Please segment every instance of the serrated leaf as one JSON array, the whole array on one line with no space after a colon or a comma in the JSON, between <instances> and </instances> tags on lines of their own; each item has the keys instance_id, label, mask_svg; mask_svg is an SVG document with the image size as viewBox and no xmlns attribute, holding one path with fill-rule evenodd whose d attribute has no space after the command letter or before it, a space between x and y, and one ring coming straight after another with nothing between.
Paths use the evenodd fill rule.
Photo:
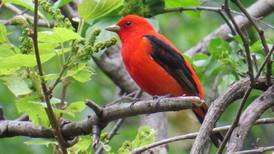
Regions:
<instances>
[{"instance_id":1,"label":"serrated leaf","mask_svg":"<svg viewBox=\"0 0 274 154\"><path fill-rule=\"evenodd\" d=\"M14 75L10 76L6 76L1 78L0 79L4 81L4 83L13 94L17 97L27 95L31 93L32 92L28 86L28 85L25 80Z\"/></svg>"},{"instance_id":2,"label":"serrated leaf","mask_svg":"<svg viewBox=\"0 0 274 154\"><path fill-rule=\"evenodd\" d=\"M58 145L57 141L53 140L45 139L30 139L30 140L23 142L27 145L43 145L47 147L49 147L49 145Z\"/></svg>"},{"instance_id":3,"label":"serrated leaf","mask_svg":"<svg viewBox=\"0 0 274 154\"><path fill-rule=\"evenodd\" d=\"M37 126L42 125L42 126L47 128L49 127L49 123L46 112L45 111L45 104L41 102L36 100L34 97L27 96L18 100L16 103L17 110L21 113L27 113L32 122Z\"/></svg>"},{"instance_id":4,"label":"serrated leaf","mask_svg":"<svg viewBox=\"0 0 274 154\"><path fill-rule=\"evenodd\" d=\"M66 76L67 77L71 77L77 81L82 82L82 83L86 82L90 80L92 75L93 75L93 73L90 67L86 66L86 64L79 64L78 66L74 67L68 71L68 72Z\"/></svg>"},{"instance_id":5,"label":"serrated leaf","mask_svg":"<svg viewBox=\"0 0 274 154\"><path fill-rule=\"evenodd\" d=\"M48 43L52 45L54 45L66 42L67 41L73 40L77 40L81 38L81 36L77 33L75 33L72 29L62 28L57 27L52 30L54 31L43 31L38 33L38 41L41 43Z\"/></svg>"},{"instance_id":6,"label":"serrated leaf","mask_svg":"<svg viewBox=\"0 0 274 154\"><path fill-rule=\"evenodd\" d=\"M104 16L106 16L113 11L118 8L122 6L122 0L83 0L80 4L78 10L80 17L87 21L90 20L94 20Z\"/></svg>"}]
</instances>

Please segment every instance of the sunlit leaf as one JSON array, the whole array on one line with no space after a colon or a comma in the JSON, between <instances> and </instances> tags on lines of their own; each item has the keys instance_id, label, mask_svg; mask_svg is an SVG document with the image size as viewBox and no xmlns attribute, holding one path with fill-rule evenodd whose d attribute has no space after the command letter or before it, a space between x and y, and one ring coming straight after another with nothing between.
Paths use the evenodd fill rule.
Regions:
<instances>
[{"instance_id":1,"label":"sunlit leaf","mask_svg":"<svg viewBox=\"0 0 274 154\"><path fill-rule=\"evenodd\" d=\"M29 94L32 92L28 86L25 80L22 79L14 75L10 76L6 76L1 78L0 79L4 81L4 83L13 94L17 97Z\"/></svg>"},{"instance_id":2,"label":"sunlit leaf","mask_svg":"<svg viewBox=\"0 0 274 154\"><path fill-rule=\"evenodd\" d=\"M45 111L45 104L39 101L37 101L34 97L30 97L28 96L19 99L16 104L17 110L21 113L26 113L34 124L38 126L41 125L44 127L49 127L49 123L46 112Z\"/></svg>"},{"instance_id":3,"label":"sunlit leaf","mask_svg":"<svg viewBox=\"0 0 274 154\"><path fill-rule=\"evenodd\" d=\"M23 67L32 67L36 66L36 60L34 55L32 54L27 55L23 54L14 54L14 55L3 58L0 58L0 72L4 70L17 69ZM53 53L49 54L45 54L41 55L41 62L43 63L49 60L55 56L55 54Z\"/></svg>"},{"instance_id":4,"label":"sunlit leaf","mask_svg":"<svg viewBox=\"0 0 274 154\"><path fill-rule=\"evenodd\" d=\"M67 41L73 40L77 40L81 38L79 34L74 32L73 30L65 28L54 28L53 31L43 31L38 33L38 41L42 43L49 43L49 45L54 45L66 42Z\"/></svg>"},{"instance_id":5,"label":"sunlit leaf","mask_svg":"<svg viewBox=\"0 0 274 154\"><path fill-rule=\"evenodd\" d=\"M90 20L94 20L104 16L106 16L113 11L121 6L123 1L121 0L83 0L79 6L78 12L79 12L80 17L87 21Z\"/></svg>"}]
</instances>

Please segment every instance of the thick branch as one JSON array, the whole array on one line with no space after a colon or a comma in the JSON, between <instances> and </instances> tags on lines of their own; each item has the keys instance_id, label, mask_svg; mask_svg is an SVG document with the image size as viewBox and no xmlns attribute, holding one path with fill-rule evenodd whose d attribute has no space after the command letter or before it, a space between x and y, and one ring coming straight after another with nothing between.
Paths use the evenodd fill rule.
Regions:
<instances>
[{"instance_id":1,"label":"thick branch","mask_svg":"<svg viewBox=\"0 0 274 154\"><path fill-rule=\"evenodd\" d=\"M165 98L158 100L139 101L133 104L131 103L123 103L115 104L108 106L104 107L101 115L100 120L105 123L123 118L144 114L168 111L176 111L184 109L189 109L193 107L192 102L199 104L202 101L197 97L175 97L173 98ZM33 123L25 121L16 121L4 120L0 122L0 138L6 137L21 136L37 137L48 138L52 138L53 134L52 130L40 127L33 125ZM78 122L74 122L66 124L62 127L62 135L68 138L91 133L92 127L98 117L94 114L83 120Z\"/></svg>"},{"instance_id":2,"label":"thick branch","mask_svg":"<svg viewBox=\"0 0 274 154\"><path fill-rule=\"evenodd\" d=\"M208 44L213 38L220 37L226 40L229 40L230 38L231 31L227 24L223 24L217 29L213 32L205 37L195 46L190 49L186 52L187 55L192 56L196 53L199 52L206 52ZM272 0L259 0L247 9L248 13L252 16L258 19L260 19L270 14L274 11L274 1ZM250 22L246 17L242 15L239 15L235 17L235 20L237 24L241 28L250 26Z\"/></svg>"},{"instance_id":3,"label":"thick branch","mask_svg":"<svg viewBox=\"0 0 274 154\"><path fill-rule=\"evenodd\" d=\"M157 142L152 143L138 148L132 151L131 154L138 154L148 150L155 147L166 144L178 141L180 141L188 139L195 139L198 134L198 132L193 132L195 133L191 133L177 136L161 140ZM255 123L256 125L261 124L272 124L274 122L274 118L261 118L263 119L258 119ZM227 131L230 127L232 125L227 125L229 126L225 126L214 128L213 130L214 134L216 132L220 132Z\"/></svg>"},{"instance_id":4,"label":"thick branch","mask_svg":"<svg viewBox=\"0 0 274 154\"><path fill-rule=\"evenodd\" d=\"M232 153L241 150L242 145L243 147L244 140L248 133L251 128L257 119L269 108L274 105L274 86L272 86L259 97L247 108L243 114L242 114L237 127L234 130L230 138L230 140L228 143L228 153Z\"/></svg>"},{"instance_id":5,"label":"thick branch","mask_svg":"<svg viewBox=\"0 0 274 154\"><path fill-rule=\"evenodd\" d=\"M236 82L228 88L228 90L222 95L217 98L211 105L206 115L198 135L193 144L191 152L193 153L197 153L202 152L199 150L202 150L205 144L209 139L209 137L214 126L217 120L218 120L222 113L226 108L226 107L236 100L242 98L242 97L247 89L249 89L250 82L251 81L247 79L243 79ZM264 90L267 88L266 81L265 79L260 78L257 82L256 84L257 88Z\"/></svg>"}]
</instances>

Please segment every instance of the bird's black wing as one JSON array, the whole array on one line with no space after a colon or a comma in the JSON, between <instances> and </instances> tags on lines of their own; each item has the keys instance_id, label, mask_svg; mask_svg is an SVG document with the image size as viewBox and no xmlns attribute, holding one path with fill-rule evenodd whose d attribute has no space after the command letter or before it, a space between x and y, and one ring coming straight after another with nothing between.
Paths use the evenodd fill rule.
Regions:
<instances>
[{"instance_id":1,"label":"bird's black wing","mask_svg":"<svg viewBox=\"0 0 274 154\"><path fill-rule=\"evenodd\" d=\"M198 88L192 76L192 74L188 67L187 68L186 62L183 56L172 48L172 47L158 38L152 35L145 35L145 39L146 37L150 42L152 44L152 48L151 57L162 67L179 83L182 88L193 95L199 96L199 93Z\"/></svg>"}]
</instances>

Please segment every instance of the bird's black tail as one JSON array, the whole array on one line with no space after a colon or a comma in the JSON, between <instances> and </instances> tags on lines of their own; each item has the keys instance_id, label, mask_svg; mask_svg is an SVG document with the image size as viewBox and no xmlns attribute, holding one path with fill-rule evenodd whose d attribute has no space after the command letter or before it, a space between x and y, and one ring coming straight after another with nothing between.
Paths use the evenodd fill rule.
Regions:
<instances>
[{"instance_id":1,"label":"bird's black tail","mask_svg":"<svg viewBox=\"0 0 274 154\"><path fill-rule=\"evenodd\" d=\"M202 124L203 121L207 112L208 108L209 107L205 104L204 104L200 107L194 108L193 111L195 114L200 123ZM211 134L210 137L212 141L215 145L217 148L219 145L223 140L223 135L222 137L221 133L217 132L218 133Z\"/></svg>"}]
</instances>

